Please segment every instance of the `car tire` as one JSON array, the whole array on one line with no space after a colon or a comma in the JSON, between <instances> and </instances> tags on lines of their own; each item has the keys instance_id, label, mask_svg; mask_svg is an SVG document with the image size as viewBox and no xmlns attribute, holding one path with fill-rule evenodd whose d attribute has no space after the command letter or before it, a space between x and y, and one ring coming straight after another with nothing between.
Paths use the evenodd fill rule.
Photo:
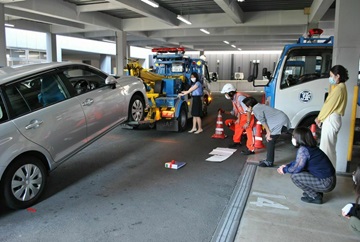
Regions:
<instances>
[{"instance_id":1,"label":"car tire","mask_svg":"<svg viewBox=\"0 0 360 242\"><path fill-rule=\"evenodd\" d=\"M144 101L142 97L138 95L134 95L131 99L129 105L129 110L128 117L129 121L140 121L144 119L145 107Z\"/></svg>"},{"instance_id":2,"label":"car tire","mask_svg":"<svg viewBox=\"0 0 360 242\"><path fill-rule=\"evenodd\" d=\"M47 171L44 165L41 160L35 157L31 156L21 156L13 161L4 173L3 180L1 185L1 189L6 206L12 209L23 209L29 207L37 202L37 201L42 194L45 188L47 177Z\"/></svg>"},{"instance_id":3,"label":"car tire","mask_svg":"<svg viewBox=\"0 0 360 242\"><path fill-rule=\"evenodd\" d=\"M178 119L177 117L178 125L178 132L182 132L186 129L187 125L187 122L188 120L186 107L183 105L182 104L180 111Z\"/></svg>"}]
</instances>

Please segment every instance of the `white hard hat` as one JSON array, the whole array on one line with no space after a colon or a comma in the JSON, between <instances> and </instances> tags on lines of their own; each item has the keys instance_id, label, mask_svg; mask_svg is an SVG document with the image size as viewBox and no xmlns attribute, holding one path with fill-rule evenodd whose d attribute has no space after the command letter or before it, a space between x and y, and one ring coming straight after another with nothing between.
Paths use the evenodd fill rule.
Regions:
<instances>
[{"instance_id":1,"label":"white hard hat","mask_svg":"<svg viewBox=\"0 0 360 242\"><path fill-rule=\"evenodd\" d=\"M231 84L229 83L228 83L224 85L221 92L223 94L228 93L232 91L236 91L235 87Z\"/></svg>"}]
</instances>

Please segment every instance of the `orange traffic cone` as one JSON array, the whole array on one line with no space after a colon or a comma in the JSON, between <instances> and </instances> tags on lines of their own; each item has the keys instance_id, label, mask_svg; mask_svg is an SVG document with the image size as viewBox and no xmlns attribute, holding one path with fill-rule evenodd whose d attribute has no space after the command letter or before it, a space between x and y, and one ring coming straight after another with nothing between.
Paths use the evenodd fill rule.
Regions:
<instances>
[{"instance_id":1,"label":"orange traffic cone","mask_svg":"<svg viewBox=\"0 0 360 242\"><path fill-rule=\"evenodd\" d=\"M310 127L310 129L315 140L316 140L317 136L316 138L316 124L312 124Z\"/></svg>"},{"instance_id":2,"label":"orange traffic cone","mask_svg":"<svg viewBox=\"0 0 360 242\"><path fill-rule=\"evenodd\" d=\"M265 145L263 144L262 133L262 126L260 122L258 120L256 123L256 127L255 142L254 147L260 149L265 148Z\"/></svg>"},{"instance_id":3,"label":"orange traffic cone","mask_svg":"<svg viewBox=\"0 0 360 242\"><path fill-rule=\"evenodd\" d=\"M219 110L217 118L216 126L215 130L215 134L211 136L213 137L211 138L218 138L223 139L227 137L224 133L223 124L222 118L221 111Z\"/></svg>"}]
</instances>

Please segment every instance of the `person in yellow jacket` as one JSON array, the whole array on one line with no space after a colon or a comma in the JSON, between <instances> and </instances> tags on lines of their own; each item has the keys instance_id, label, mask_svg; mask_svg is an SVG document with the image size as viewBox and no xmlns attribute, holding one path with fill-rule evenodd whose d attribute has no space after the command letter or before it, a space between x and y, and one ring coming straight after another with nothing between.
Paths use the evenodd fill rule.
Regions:
<instances>
[{"instance_id":1,"label":"person in yellow jacket","mask_svg":"<svg viewBox=\"0 0 360 242\"><path fill-rule=\"evenodd\" d=\"M341 116L344 116L345 109L347 104L347 91L345 83L349 78L347 69L340 65L334 65L330 70L329 83L335 86L329 94L325 101L324 105L321 109L319 114L315 120L316 124L321 128L320 148L329 158L335 167L336 164L336 150L337 136L342 124L342 120Z\"/></svg>"}]
</instances>

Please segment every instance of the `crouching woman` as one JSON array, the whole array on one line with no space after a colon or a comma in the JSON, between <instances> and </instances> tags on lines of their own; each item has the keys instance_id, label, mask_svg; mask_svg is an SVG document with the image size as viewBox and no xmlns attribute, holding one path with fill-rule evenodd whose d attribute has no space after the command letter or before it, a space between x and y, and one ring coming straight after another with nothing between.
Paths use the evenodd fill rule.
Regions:
<instances>
[{"instance_id":1,"label":"crouching woman","mask_svg":"<svg viewBox=\"0 0 360 242\"><path fill-rule=\"evenodd\" d=\"M335 170L331 162L325 153L317 147L317 143L309 129L304 127L299 127L294 130L293 134L292 143L294 146L299 148L295 160L289 164L280 166L277 170L279 174L290 173L293 183L298 187L303 190L303 196L301 200L308 203L322 204L323 193L332 191L336 185L336 177Z\"/></svg>"}]
</instances>

